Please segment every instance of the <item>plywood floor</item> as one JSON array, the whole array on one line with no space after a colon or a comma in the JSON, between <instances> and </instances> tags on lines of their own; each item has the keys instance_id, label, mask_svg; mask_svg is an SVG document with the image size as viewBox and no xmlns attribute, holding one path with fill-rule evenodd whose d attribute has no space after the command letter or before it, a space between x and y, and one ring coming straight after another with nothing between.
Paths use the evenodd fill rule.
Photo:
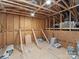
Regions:
<instances>
[{"instance_id":1,"label":"plywood floor","mask_svg":"<svg viewBox=\"0 0 79 59\"><path fill-rule=\"evenodd\" d=\"M24 46L24 53L23 54L19 52L19 51L15 49L14 52L10 57L10 59L70 59L66 51L67 50L63 48L59 48L59 49L51 47L50 45L46 43L43 43L39 45L42 47L41 49L37 48L38 47L34 44L31 44L30 47L28 47Z\"/></svg>"}]
</instances>

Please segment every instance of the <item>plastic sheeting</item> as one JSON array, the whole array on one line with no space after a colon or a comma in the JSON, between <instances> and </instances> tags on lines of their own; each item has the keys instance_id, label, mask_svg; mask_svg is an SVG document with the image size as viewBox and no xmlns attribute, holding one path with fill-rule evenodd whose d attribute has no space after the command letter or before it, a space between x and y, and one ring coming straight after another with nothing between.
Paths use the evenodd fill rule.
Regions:
<instances>
[{"instance_id":1,"label":"plastic sheeting","mask_svg":"<svg viewBox=\"0 0 79 59\"><path fill-rule=\"evenodd\" d=\"M6 49L4 53L0 58L1 59L9 59L9 56L13 53L14 47L13 45L9 45Z\"/></svg>"},{"instance_id":2,"label":"plastic sheeting","mask_svg":"<svg viewBox=\"0 0 79 59\"><path fill-rule=\"evenodd\" d=\"M58 38L53 37L52 39L51 37L50 44L50 45L56 48L62 47L61 46L61 45L57 39Z\"/></svg>"}]
</instances>

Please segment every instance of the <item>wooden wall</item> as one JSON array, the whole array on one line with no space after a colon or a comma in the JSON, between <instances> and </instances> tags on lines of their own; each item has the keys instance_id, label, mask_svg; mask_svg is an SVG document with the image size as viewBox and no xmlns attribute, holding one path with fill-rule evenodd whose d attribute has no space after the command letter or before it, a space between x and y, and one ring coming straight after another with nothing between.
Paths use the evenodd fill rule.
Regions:
<instances>
[{"instance_id":1,"label":"wooden wall","mask_svg":"<svg viewBox=\"0 0 79 59\"><path fill-rule=\"evenodd\" d=\"M17 39L18 35L18 33L19 27L22 31L22 34L23 40L25 35L30 34L31 36L32 33L31 29L33 28L37 30L41 29L42 27L44 29L45 28L44 24L45 26L44 19L33 18L29 17L22 16L9 14L2 14L4 13L0 14L0 47L2 47L8 44L15 43ZM69 41L73 43L73 47L74 46L76 45L76 40L78 40L79 38L79 32L77 31L69 31L55 30L54 31L52 30L48 31L50 30L45 30L45 32L47 36L47 37L51 37L54 36L61 40L62 45L65 47L67 47L67 42ZM36 31L37 37L40 35L43 35L39 32L41 31Z\"/></svg>"},{"instance_id":2,"label":"wooden wall","mask_svg":"<svg viewBox=\"0 0 79 59\"><path fill-rule=\"evenodd\" d=\"M50 30L46 30L46 35L50 38L54 36L55 37L59 39L60 41L61 39L61 44L64 45L62 46L66 48L68 43L68 42L72 42L73 45L71 46L76 47L76 41L79 40L79 31L67 31L55 30L54 31L52 30L48 31Z\"/></svg>"},{"instance_id":3,"label":"wooden wall","mask_svg":"<svg viewBox=\"0 0 79 59\"><path fill-rule=\"evenodd\" d=\"M32 34L31 28L32 30L32 28L38 30L41 28L45 29L44 28L44 20L42 19L34 18L22 16L17 15L7 14L1 13L0 16L0 47L4 47L3 46L8 44L15 43L16 40L18 36L18 33L19 27L22 31L22 36L24 39L24 35L28 34Z\"/></svg>"}]
</instances>

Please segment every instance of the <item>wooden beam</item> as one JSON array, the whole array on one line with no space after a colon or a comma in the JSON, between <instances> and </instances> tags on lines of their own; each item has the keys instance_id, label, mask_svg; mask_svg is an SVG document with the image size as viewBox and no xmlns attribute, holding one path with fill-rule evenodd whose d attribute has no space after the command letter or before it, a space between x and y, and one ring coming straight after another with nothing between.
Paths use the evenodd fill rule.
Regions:
<instances>
[{"instance_id":1,"label":"wooden beam","mask_svg":"<svg viewBox=\"0 0 79 59\"><path fill-rule=\"evenodd\" d=\"M57 12L61 11L61 8L57 6L57 8L55 5L54 9L58 11ZM64 16L63 13L62 16ZM60 17L55 17L58 18Z\"/></svg>"},{"instance_id":2,"label":"wooden beam","mask_svg":"<svg viewBox=\"0 0 79 59\"><path fill-rule=\"evenodd\" d=\"M46 2L38 8L35 12L38 12L42 7L43 9L46 4ZM54 2L54 4L52 6L56 4L59 4L57 3L61 1L59 0L56 2ZM53 10L50 11L53 12ZM55 10L54 12L56 12ZM52 2L53 2L53 1L52 0Z\"/></svg>"},{"instance_id":3,"label":"wooden beam","mask_svg":"<svg viewBox=\"0 0 79 59\"><path fill-rule=\"evenodd\" d=\"M77 8L73 8L74 13L75 13L77 19L78 13ZM72 2L72 6L76 5L76 1L74 0L72 0L71 4Z\"/></svg>"},{"instance_id":4,"label":"wooden beam","mask_svg":"<svg viewBox=\"0 0 79 59\"><path fill-rule=\"evenodd\" d=\"M48 26L50 32L50 17L48 18L49 22L49 28Z\"/></svg>"},{"instance_id":5,"label":"wooden beam","mask_svg":"<svg viewBox=\"0 0 79 59\"><path fill-rule=\"evenodd\" d=\"M29 15L31 14L26 11L24 11L24 12L19 10L13 9L4 9L7 11L13 11L17 13L27 14ZM41 14L45 16L49 16L49 14L43 13L41 12L37 12L40 14L41 16ZM29 9L28 11L30 11Z\"/></svg>"},{"instance_id":6,"label":"wooden beam","mask_svg":"<svg viewBox=\"0 0 79 59\"><path fill-rule=\"evenodd\" d=\"M68 9L69 8L68 4L63 0L62 1L65 5ZM70 10L73 16L77 16L72 12L74 11Z\"/></svg>"},{"instance_id":7,"label":"wooden beam","mask_svg":"<svg viewBox=\"0 0 79 59\"><path fill-rule=\"evenodd\" d=\"M32 29L33 37L34 35L35 42L37 46L38 47L39 47L39 43L38 43L36 35L34 29Z\"/></svg>"},{"instance_id":8,"label":"wooden beam","mask_svg":"<svg viewBox=\"0 0 79 59\"><path fill-rule=\"evenodd\" d=\"M79 4L78 4L74 6L73 6L61 11L55 13L51 16L58 14L59 14L68 10L70 10L74 8L79 6Z\"/></svg>"},{"instance_id":9,"label":"wooden beam","mask_svg":"<svg viewBox=\"0 0 79 59\"><path fill-rule=\"evenodd\" d=\"M57 12L61 11L60 7L56 6L53 8L58 11ZM59 18L58 14L57 16L56 14L56 18Z\"/></svg>"},{"instance_id":10,"label":"wooden beam","mask_svg":"<svg viewBox=\"0 0 79 59\"><path fill-rule=\"evenodd\" d=\"M24 10L28 10L30 9L25 8L14 4L13 4L5 2L3 2L4 7L5 6L14 7L18 9ZM32 11L34 10L30 10L31 12Z\"/></svg>"},{"instance_id":11,"label":"wooden beam","mask_svg":"<svg viewBox=\"0 0 79 59\"><path fill-rule=\"evenodd\" d=\"M71 22L71 10L69 13L69 22ZM71 27L72 29L71 24L71 23L69 23L70 30L71 32Z\"/></svg>"},{"instance_id":12,"label":"wooden beam","mask_svg":"<svg viewBox=\"0 0 79 59\"><path fill-rule=\"evenodd\" d=\"M58 6L64 9L68 9L66 7L60 4L55 4Z\"/></svg>"},{"instance_id":13,"label":"wooden beam","mask_svg":"<svg viewBox=\"0 0 79 59\"><path fill-rule=\"evenodd\" d=\"M17 8L23 10L32 12L34 10L27 9L29 8L24 8L13 4L7 3L3 3L4 5ZM50 15L42 12L37 12L37 13L49 16Z\"/></svg>"},{"instance_id":14,"label":"wooden beam","mask_svg":"<svg viewBox=\"0 0 79 59\"><path fill-rule=\"evenodd\" d=\"M3 0L2 0L2 4L5 3L15 5L21 7L33 9L37 9L38 8L34 7L22 4L10 1L11 0L5 0L7 1Z\"/></svg>"},{"instance_id":15,"label":"wooden beam","mask_svg":"<svg viewBox=\"0 0 79 59\"><path fill-rule=\"evenodd\" d=\"M46 3L44 3L44 4L40 6L36 11L35 9L35 13L36 13L42 8L40 7L44 7Z\"/></svg>"},{"instance_id":16,"label":"wooden beam","mask_svg":"<svg viewBox=\"0 0 79 59\"><path fill-rule=\"evenodd\" d=\"M57 12L62 10L59 8L61 7L59 7L56 5L57 6L53 7Z\"/></svg>"},{"instance_id":17,"label":"wooden beam","mask_svg":"<svg viewBox=\"0 0 79 59\"><path fill-rule=\"evenodd\" d=\"M28 1L18 1L18 0L13 0L13 2L12 1L4 1L4 2L14 3L14 2L18 4L23 2L24 3L40 8L40 6L35 4L33 4L34 3L28 2ZM44 7L41 7L41 9L47 10L51 12L57 12ZM22 6L23 4L21 4ZM18 3L17 2L18 2Z\"/></svg>"},{"instance_id":18,"label":"wooden beam","mask_svg":"<svg viewBox=\"0 0 79 59\"><path fill-rule=\"evenodd\" d=\"M42 7L46 4L45 3L41 6L31 3L27 1L19 1L21 2L32 5L38 7L40 9L48 10L50 12L56 12L56 11L48 9L49 8ZM59 4L57 3L61 1L62 0L59 0L53 4ZM16 1L19 2L18 0Z\"/></svg>"},{"instance_id":19,"label":"wooden beam","mask_svg":"<svg viewBox=\"0 0 79 59\"><path fill-rule=\"evenodd\" d=\"M23 41L22 36L21 29L19 29L19 33L20 39L20 45L22 53L23 53L24 49L23 48Z\"/></svg>"},{"instance_id":20,"label":"wooden beam","mask_svg":"<svg viewBox=\"0 0 79 59\"><path fill-rule=\"evenodd\" d=\"M63 0L58 0L57 2L53 2L54 4L55 5L56 5L64 9L66 9L66 7L58 3Z\"/></svg>"},{"instance_id":21,"label":"wooden beam","mask_svg":"<svg viewBox=\"0 0 79 59\"><path fill-rule=\"evenodd\" d=\"M68 9L68 7L69 7L67 3L63 0L62 1Z\"/></svg>"},{"instance_id":22,"label":"wooden beam","mask_svg":"<svg viewBox=\"0 0 79 59\"><path fill-rule=\"evenodd\" d=\"M55 24L55 20L56 22L54 15L53 17L53 25ZM55 28L54 26L53 28Z\"/></svg>"},{"instance_id":23,"label":"wooden beam","mask_svg":"<svg viewBox=\"0 0 79 59\"><path fill-rule=\"evenodd\" d=\"M60 15L60 23L62 23L63 18L61 13ZM60 24L60 29L62 29L62 24Z\"/></svg>"},{"instance_id":24,"label":"wooden beam","mask_svg":"<svg viewBox=\"0 0 79 59\"><path fill-rule=\"evenodd\" d=\"M16 15L22 16L31 17L30 15L17 13L13 12L9 12L9 11L6 12L0 11L0 13L3 13ZM40 16L36 16L33 18L40 18ZM41 17L41 19L45 19L47 17Z\"/></svg>"},{"instance_id":25,"label":"wooden beam","mask_svg":"<svg viewBox=\"0 0 79 59\"><path fill-rule=\"evenodd\" d=\"M48 28L48 24L47 20L49 19L46 19L45 22L45 28Z\"/></svg>"},{"instance_id":26,"label":"wooden beam","mask_svg":"<svg viewBox=\"0 0 79 59\"><path fill-rule=\"evenodd\" d=\"M77 18L76 8L73 8L72 10L75 15L76 16L72 15L76 18ZM70 7L74 6L75 1L71 0L70 1ZM72 12L71 11L71 13L72 13Z\"/></svg>"},{"instance_id":27,"label":"wooden beam","mask_svg":"<svg viewBox=\"0 0 79 59\"><path fill-rule=\"evenodd\" d=\"M42 33L44 36L47 42L49 43L49 41L43 30L44 29L41 29Z\"/></svg>"},{"instance_id":28,"label":"wooden beam","mask_svg":"<svg viewBox=\"0 0 79 59\"><path fill-rule=\"evenodd\" d=\"M51 7L58 4L61 0L59 0L55 2L53 1L52 0L53 4Z\"/></svg>"}]
</instances>

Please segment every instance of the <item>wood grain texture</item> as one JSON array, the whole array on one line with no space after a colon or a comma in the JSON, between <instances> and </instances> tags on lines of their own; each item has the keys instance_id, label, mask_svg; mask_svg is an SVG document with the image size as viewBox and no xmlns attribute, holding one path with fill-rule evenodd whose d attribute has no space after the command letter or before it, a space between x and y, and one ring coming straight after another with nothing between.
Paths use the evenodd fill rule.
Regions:
<instances>
[{"instance_id":1,"label":"wood grain texture","mask_svg":"<svg viewBox=\"0 0 79 59\"><path fill-rule=\"evenodd\" d=\"M60 41L61 39L61 44L64 45L62 46L66 48L68 43L68 42L72 42L73 45L71 46L76 47L76 41L79 40L79 32L77 31L59 31L61 30L57 31L59 30L55 31L57 30L52 31L51 29L50 33L48 30L45 31L48 38L49 36L50 38L54 36L55 37L59 39Z\"/></svg>"},{"instance_id":2,"label":"wood grain texture","mask_svg":"<svg viewBox=\"0 0 79 59\"><path fill-rule=\"evenodd\" d=\"M0 31L2 30L2 32L0 34L0 46L1 48L4 44L4 46L8 44L13 44L14 43L15 45L16 41L19 41L19 37L18 39L19 34L18 33L19 29L21 29L23 41L24 41L25 37L25 35L29 34L32 35L32 30L30 29L35 28L33 29L37 30L41 28L45 29L44 28L44 22L43 24L44 20L37 18L28 17L16 15L10 14L0 13L0 23L1 25L2 23L2 28L0 24ZM37 33L38 36L42 34L40 34L38 35Z\"/></svg>"}]
</instances>

